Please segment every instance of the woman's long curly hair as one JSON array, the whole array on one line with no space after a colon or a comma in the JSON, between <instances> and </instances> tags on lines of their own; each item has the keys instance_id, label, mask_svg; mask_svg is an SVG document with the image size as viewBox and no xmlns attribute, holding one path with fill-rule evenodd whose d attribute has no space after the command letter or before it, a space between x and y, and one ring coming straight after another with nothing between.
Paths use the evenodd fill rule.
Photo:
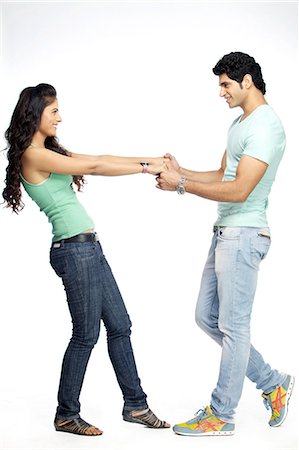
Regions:
<instances>
[{"instance_id":1,"label":"woman's long curly hair","mask_svg":"<svg viewBox=\"0 0 299 450\"><path fill-rule=\"evenodd\" d=\"M13 212L17 213L23 209L24 205L21 198L22 196L20 176L21 166L21 159L24 152L30 145L33 135L37 131L40 124L42 114L46 106L50 105L56 98L57 94L55 88L51 85L42 83L34 87L27 87L22 91L12 116L11 122L5 133L5 137L7 141L7 156L9 162L6 171L5 187L2 194L7 207L11 207ZM45 147L48 149L64 155L69 156L67 151L59 144L57 137L47 137L45 141ZM73 176L73 181L77 186L79 191L85 182L83 176Z\"/></svg>"}]
</instances>

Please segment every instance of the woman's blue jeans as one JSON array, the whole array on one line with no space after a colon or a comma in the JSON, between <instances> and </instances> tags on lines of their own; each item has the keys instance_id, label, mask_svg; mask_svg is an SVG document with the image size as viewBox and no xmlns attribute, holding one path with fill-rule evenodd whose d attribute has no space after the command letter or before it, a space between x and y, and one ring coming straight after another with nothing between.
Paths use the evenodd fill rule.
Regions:
<instances>
[{"instance_id":1,"label":"woman's blue jeans","mask_svg":"<svg viewBox=\"0 0 299 450\"><path fill-rule=\"evenodd\" d=\"M66 419L79 418L80 408L79 398L87 365L91 352L99 337L101 318L107 330L108 351L124 400L124 410L141 410L147 408L146 395L141 388L130 340L131 328L131 323L122 298L112 273L103 253L99 242L63 243L53 244L50 253L50 262L57 275L62 279L72 320L73 328L72 336L64 356L61 374L58 396L58 406L55 418Z\"/></svg>"},{"instance_id":2,"label":"woman's blue jeans","mask_svg":"<svg viewBox=\"0 0 299 450\"><path fill-rule=\"evenodd\" d=\"M253 302L256 289L258 272L260 263L266 256L270 246L269 229L264 229L249 227L218 227L214 234L207 261L203 272L201 284L196 310L196 321L199 326L222 347L222 354L218 381L211 398L211 407L216 416L225 422L232 422L235 410L241 395L245 376L255 383L257 388L269 393L284 382L286 375L278 372L265 363L261 355L250 343L250 321Z\"/></svg>"}]
</instances>

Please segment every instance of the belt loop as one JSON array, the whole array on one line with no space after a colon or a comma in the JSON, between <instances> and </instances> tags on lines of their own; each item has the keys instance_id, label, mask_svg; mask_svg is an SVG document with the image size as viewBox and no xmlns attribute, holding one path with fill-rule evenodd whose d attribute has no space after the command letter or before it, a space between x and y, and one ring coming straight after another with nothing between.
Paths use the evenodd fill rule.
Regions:
<instances>
[{"instance_id":1,"label":"belt loop","mask_svg":"<svg viewBox=\"0 0 299 450\"><path fill-rule=\"evenodd\" d=\"M214 225L213 229L213 233L217 233L216 232L219 234L222 234L221 230L226 227L222 226L220 226Z\"/></svg>"}]
</instances>

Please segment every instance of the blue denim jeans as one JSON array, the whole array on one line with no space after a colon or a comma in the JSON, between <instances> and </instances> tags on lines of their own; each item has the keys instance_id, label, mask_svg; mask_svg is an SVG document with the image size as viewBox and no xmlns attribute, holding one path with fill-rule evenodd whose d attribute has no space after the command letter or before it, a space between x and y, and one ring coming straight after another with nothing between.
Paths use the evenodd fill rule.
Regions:
<instances>
[{"instance_id":1,"label":"blue denim jeans","mask_svg":"<svg viewBox=\"0 0 299 450\"><path fill-rule=\"evenodd\" d=\"M265 392L270 392L284 382L286 375L272 369L263 359L261 355L250 343L250 320L260 262L266 257L271 242L268 228L238 227L217 227L214 233L206 264L203 272L200 290L196 308L196 321L199 326L222 347L222 353L218 383L211 396L211 408L217 417L227 422L233 422L234 413L242 393L243 384L246 374L256 385L257 389L261 389Z\"/></svg>"},{"instance_id":2,"label":"blue denim jeans","mask_svg":"<svg viewBox=\"0 0 299 450\"><path fill-rule=\"evenodd\" d=\"M147 408L146 395L141 388L130 340L131 328L131 323L122 298L112 273L103 253L99 242L86 242L82 243L64 243L53 245L50 252L50 262L57 275L61 277L65 289L73 326L72 336L64 356L61 374L58 396L58 406L55 418L66 419L79 418L80 408L79 398L87 365L91 352L99 337L101 318L107 330L108 351L124 400L124 410L141 410Z\"/></svg>"}]
</instances>

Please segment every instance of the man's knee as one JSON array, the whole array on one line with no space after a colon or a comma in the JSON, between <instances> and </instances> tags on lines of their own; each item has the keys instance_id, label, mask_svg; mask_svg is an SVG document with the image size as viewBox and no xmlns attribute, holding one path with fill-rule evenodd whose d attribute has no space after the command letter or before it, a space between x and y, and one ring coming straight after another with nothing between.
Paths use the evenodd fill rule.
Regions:
<instances>
[{"instance_id":1,"label":"man's knee","mask_svg":"<svg viewBox=\"0 0 299 450\"><path fill-rule=\"evenodd\" d=\"M199 308L197 308L195 314L195 319L196 323L202 330L206 332L210 327L210 319L206 313L205 315L205 312Z\"/></svg>"}]
</instances>

